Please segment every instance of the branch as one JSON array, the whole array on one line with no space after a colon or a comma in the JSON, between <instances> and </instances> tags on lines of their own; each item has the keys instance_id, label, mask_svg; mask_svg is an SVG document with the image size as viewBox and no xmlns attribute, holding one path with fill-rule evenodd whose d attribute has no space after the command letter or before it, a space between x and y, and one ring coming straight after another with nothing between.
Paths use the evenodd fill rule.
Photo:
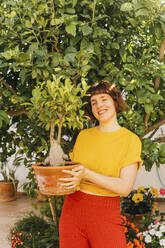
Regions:
<instances>
[{"instance_id":1,"label":"branch","mask_svg":"<svg viewBox=\"0 0 165 248\"><path fill-rule=\"evenodd\" d=\"M158 131L159 127L157 128L152 132L148 138L151 139L157 131Z\"/></svg>"},{"instance_id":2,"label":"branch","mask_svg":"<svg viewBox=\"0 0 165 248\"><path fill-rule=\"evenodd\" d=\"M159 51L159 60L160 62L163 61L164 57L165 45L165 36L161 44ZM160 77L157 77L155 80L155 87L154 85L155 92L157 92L160 84ZM147 113L149 114L146 114L144 122L145 127L149 126L148 125L148 121L150 117L151 113Z\"/></svg>"},{"instance_id":3,"label":"branch","mask_svg":"<svg viewBox=\"0 0 165 248\"><path fill-rule=\"evenodd\" d=\"M60 144L61 136L62 127L63 123L63 116L61 113L60 120L58 131L57 143Z\"/></svg>"},{"instance_id":4,"label":"branch","mask_svg":"<svg viewBox=\"0 0 165 248\"><path fill-rule=\"evenodd\" d=\"M7 115L12 116L18 116L22 114L24 114L28 115L30 113L24 108L21 109L17 111L6 111Z\"/></svg>"},{"instance_id":5,"label":"branch","mask_svg":"<svg viewBox=\"0 0 165 248\"><path fill-rule=\"evenodd\" d=\"M164 143L165 141L165 135L164 137L160 137L156 139L153 140L153 142Z\"/></svg>"},{"instance_id":6,"label":"branch","mask_svg":"<svg viewBox=\"0 0 165 248\"><path fill-rule=\"evenodd\" d=\"M151 132L153 130L158 128L162 125L165 124L165 115L162 120L152 126L147 129L141 137L142 138L147 134Z\"/></svg>"},{"instance_id":7,"label":"branch","mask_svg":"<svg viewBox=\"0 0 165 248\"><path fill-rule=\"evenodd\" d=\"M6 82L7 81L3 79L5 78L1 78L0 81L11 93L12 91L12 94L17 95L17 92Z\"/></svg>"},{"instance_id":8,"label":"branch","mask_svg":"<svg viewBox=\"0 0 165 248\"><path fill-rule=\"evenodd\" d=\"M74 87L78 86L77 85L77 81L80 77L80 74L76 74L76 75L72 77L72 79Z\"/></svg>"},{"instance_id":9,"label":"branch","mask_svg":"<svg viewBox=\"0 0 165 248\"><path fill-rule=\"evenodd\" d=\"M54 120L51 120L50 127L50 142L51 144L54 139Z\"/></svg>"},{"instance_id":10,"label":"branch","mask_svg":"<svg viewBox=\"0 0 165 248\"><path fill-rule=\"evenodd\" d=\"M55 13L54 2L55 1L51 0L52 13L52 18L56 17L55 16Z\"/></svg>"},{"instance_id":11,"label":"branch","mask_svg":"<svg viewBox=\"0 0 165 248\"><path fill-rule=\"evenodd\" d=\"M165 36L161 44L159 51L159 60L160 62L163 61L164 57L165 45ZM155 91L157 92L158 89L160 84L160 77L158 77L157 79L156 77L155 84Z\"/></svg>"}]
</instances>

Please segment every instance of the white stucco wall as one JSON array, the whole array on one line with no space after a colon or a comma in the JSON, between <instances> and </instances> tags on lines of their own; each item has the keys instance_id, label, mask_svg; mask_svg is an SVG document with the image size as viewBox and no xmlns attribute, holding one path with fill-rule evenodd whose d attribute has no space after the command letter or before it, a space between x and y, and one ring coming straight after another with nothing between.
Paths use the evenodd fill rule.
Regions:
<instances>
[{"instance_id":1,"label":"white stucco wall","mask_svg":"<svg viewBox=\"0 0 165 248\"><path fill-rule=\"evenodd\" d=\"M144 167L143 165L141 169L140 169L137 175L136 181L134 187L134 188L138 188L139 186L143 186L147 187L152 186L157 188L158 189L162 188L163 186L160 181L157 173L156 166L154 165L151 170L150 172L147 172ZM165 186L165 165L161 165L159 169L158 168L158 172L160 176L161 180Z\"/></svg>"}]
</instances>

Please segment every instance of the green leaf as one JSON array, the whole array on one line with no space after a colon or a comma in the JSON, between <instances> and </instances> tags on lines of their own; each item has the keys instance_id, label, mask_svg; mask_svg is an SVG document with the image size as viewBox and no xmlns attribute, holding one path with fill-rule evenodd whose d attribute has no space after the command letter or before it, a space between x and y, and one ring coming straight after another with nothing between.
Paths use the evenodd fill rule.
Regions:
<instances>
[{"instance_id":1,"label":"green leaf","mask_svg":"<svg viewBox=\"0 0 165 248\"><path fill-rule=\"evenodd\" d=\"M110 5L113 5L114 1L115 0L109 0Z\"/></svg>"},{"instance_id":2,"label":"green leaf","mask_svg":"<svg viewBox=\"0 0 165 248\"><path fill-rule=\"evenodd\" d=\"M162 36L163 35L161 25L160 23L156 23L154 26L154 28L155 34L157 39L160 39Z\"/></svg>"},{"instance_id":3,"label":"green leaf","mask_svg":"<svg viewBox=\"0 0 165 248\"><path fill-rule=\"evenodd\" d=\"M165 34L165 23L161 22L160 23L163 31Z\"/></svg>"},{"instance_id":4,"label":"green leaf","mask_svg":"<svg viewBox=\"0 0 165 248\"><path fill-rule=\"evenodd\" d=\"M72 8L74 8L76 6L77 2L77 0L72 0Z\"/></svg>"},{"instance_id":5,"label":"green leaf","mask_svg":"<svg viewBox=\"0 0 165 248\"><path fill-rule=\"evenodd\" d=\"M28 28L32 28L32 23L28 20L26 21L25 22L25 26Z\"/></svg>"},{"instance_id":6,"label":"green leaf","mask_svg":"<svg viewBox=\"0 0 165 248\"><path fill-rule=\"evenodd\" d=\"M153 105L149 103L145 103L144 105L145 111L147 114L152 112L153 110Z\"/></svg>"},{"instance_id":7,"label":"green leaf","mask_svg":"<svg viewBox=\"0 0 165 248\"><path fill-rule=\"evenodd\" d=\"M73 8L66 8L65 11L66 13L73 14L75 13L75 9Z\"/></svg>"},{"instance_id":8,"label":"green leaf","mask_svg":"<svg viewBox=\"0 0 165 248\"><path fill-rule=\"evenodd\" d=\"M11 92L6 89L7 90L3 90L2 94L6 97L7 97L11 96Z\"/></svg>"},{"instance_id":9,"label":"green leaf","mask_svg":"<svg viewBox=\"0 0 165 248\"><path fill-rule=\"evenodd\" d=\"M87 25L84 25L82 28L83 35L86 36L92 33L92 28Z\"/></svg>"},{"instance_id":10,"label":"green leaf","mask_svg":"<svg viewBox=\"0 0 165 248\"><path fill-rule=\"evenodd\" d=\"M69 34L70 34L75 37L76 35L76 25L73 23L71 23L65 27L66 32Z\"/></svg>"},{"instance_id":11,"label":"green leaf","mask_svg":"<svg viewBox=\"0 0 165 248\"><path fill-rule=\"evenodd\" d=\"M131 11L133 8L132 4L128 2L123 4L122 3L120 10L123 11Z\"/></svg>"},{"instance_id":12,"label":"green leaf","mask_svg":"<svg viewBox=\"0 0 165 248\"><path fill-rule=\"evenodd\" d=\"M7 114L2 110L0 110L0 118L1 122L4 121L7 123L9 123L9 119Z\"/></svg>"},{"instance_id":13,"label":"green leaf","mask_svg":"<svg viewBox=\"0 0 165 248\"><path fill-rule=\"evenodd\" d=\"M118 43L117 42L113 42L112 44L111 42L111 47L115 49L119 50L120 47Z\"/></svg>"},{"instance_id":14,"label":"green leaf","mask_svg":"<svg viewBox=\"0 0 165 248\"><path fill-rule=\"evenodd\" d=\"M64 59L68 61L69 62L74 62L75 60L76 53L69 53L65 55Z\"/></svg>"},{"instance_id":15,"label":"green leaf","mask_svg":"<svg viewBox=\"0 0 165 248\"><path fill-rule=\"evenodd\" d=\"M143 8L135 12L135 15L136 17L141 16L146 16L150 14L149 10L145 8Z\"/></svg>"}]
</instances>

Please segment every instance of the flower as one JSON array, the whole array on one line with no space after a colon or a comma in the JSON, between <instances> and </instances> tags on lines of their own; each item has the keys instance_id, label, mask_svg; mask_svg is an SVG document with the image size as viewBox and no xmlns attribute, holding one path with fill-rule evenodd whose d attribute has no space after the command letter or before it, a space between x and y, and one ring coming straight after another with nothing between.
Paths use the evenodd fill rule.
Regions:
<instances>
[{"instance_id":1,"label":"flower","mask_svg":"<svg viewBox=\"0 0 165 248\"><path fill-rule=\"evenodd\" d=\"M139 238L142 235L144 239L145 247L148 248L157 248L157 247L161 248L165 248L165 221L156 221L149 226L147 231L139 233L138 234Z\"/></svg>"},{"instance_id":2,"label":"flower","mask_svg":"<svg viewBox=\"0 0 165 248\"><path fill-rule=\"evenodd\" d=\"M139 234L139 229L134 227L136 226L135 225L129 221L128 220L125 216L121 216L122 225L125 235L127 243L127 248L133 248L138 247L145 248L145 245L143 241L143 236Z\"/></svg>"},{"instance_id":3,"label":"flower","mask_svg":"<svg viewBox=\"0 0 165 248\"><path fill-rule=\"evenodd\" d=\"M17 231L13 231L11 234L12 238L11 236L11 248L25 248L25 246L23 244L22 240L20 238L22 235L22 233Z\"/></svg>"},{"instance_id":4,"label":"flower","mask_svg":"<svg viewBox=\"0 0 165 248\"><path fill-rule=\"evenodd\" d=\"M148 214L152 213L153 209L156 210L157 210L157 204L158 203L154 202L156 196L157 198L159 194L157 189L151 186L152 187L145 187L141 186L137 188L139 189L132 190L130 194L126 197L123 197L121 201L121 206L122 214L129 214L133 216L137 215L138 214Z\"/></svg>"},{"instance_id":5,"label":"flower","mask_svg":"<svg viewBox=\"0 0 165 248\"><path fill-rule=\"evenodd\" d=\"M165 189L164 188L160 188L160 192L159 190L160 194L160 195L164 196L165 194Z\"/></svg>"},{"instance_id":6,"label":"flower","mask_svg":"<svg viewBox=\"0 0 165 248\"><path fill-rule=\"evenodd\" d=\"M139 202L143 201L143 194L139 193L135 194L134 195L132 198L132 199L135 203L139 203Z\"/></svg>"},{"instance_id":7,"label":"flower","mask_svg":"<svg viewBox=\"0 0 165 248\"><path fill-rule=\"evenodd\" d=\"M150 188L152 195L155 195L153 196L158 197L159 195L159 193L157 189L152 187L152 185Z\"/></svg>"}]
</instances>

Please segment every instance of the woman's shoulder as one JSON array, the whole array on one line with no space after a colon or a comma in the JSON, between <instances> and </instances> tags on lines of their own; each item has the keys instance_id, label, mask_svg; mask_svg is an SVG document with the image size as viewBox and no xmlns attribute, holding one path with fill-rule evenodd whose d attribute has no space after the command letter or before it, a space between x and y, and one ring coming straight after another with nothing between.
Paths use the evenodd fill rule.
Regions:
<instances>
[{"instance_id":1,"label":"woman's shoulder","mask_svg":"<svg viewBox=\"0 0 165 248\"><path fill-rule=\"evenodd\" d=\"M134 141L141 142L141 141L138 135L128 129L124 127L123 130L123 135L128 139Z\"/></svg>"},{"instance_id":2,"label":"woman's shoulder","mask_svg":"<svg viewBox=\"0 0 165 248\"><path fill-rule=\"evenodd\" d=\"M94 134L96 131L97 127L90 127L92 128L87 128L80 131L79 136L84 136Z\"/></svg>"}]
</instances>

